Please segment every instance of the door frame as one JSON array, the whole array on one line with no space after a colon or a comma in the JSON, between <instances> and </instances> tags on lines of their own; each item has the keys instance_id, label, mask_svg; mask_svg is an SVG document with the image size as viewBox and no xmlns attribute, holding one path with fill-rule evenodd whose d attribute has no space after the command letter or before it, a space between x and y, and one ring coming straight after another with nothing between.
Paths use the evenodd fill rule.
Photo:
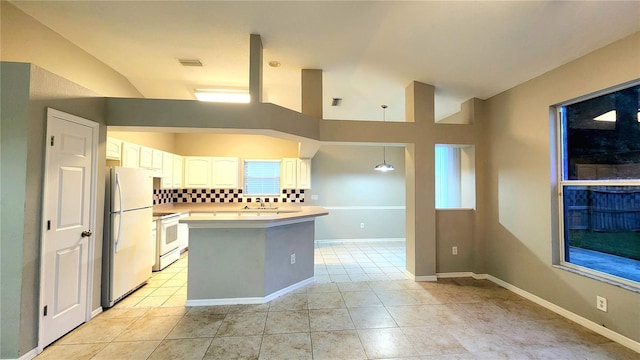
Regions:
<instances>
[{"instance_id":1,"label":"door frame","mask_svg":"<svg viewBox=\"0 0 640 360\"><path fill-rule=\"evenodd\" d=\"M44 243L47 236L46 211L48 204L50 191L49 187L47 174L49 170L50 146L48 146L50 135L50 125L53 126L51 119L55 117L70 122L89 127L92 131L92 163L90 183L90 192L89 196L90 202L89 228L94 229L93 236L89 236L88 241L88 262L86 288L86 299L85 322L89 321L92 317L93 313L92 308L92 301L95 255L95 239L99 234L95 231L97 210L97 184L99 128L99 123L70 114L48 107L46 118L45 154L43 177L43 189L41 213L42 225L41 223L40 246L40 277L38 315L38 343L37 352L41 353L45 347L42 343L43 335L43 325L44 318L42 310L45 302L44 295L45 279L44 268L45 250Z\"/></svg>"}]
</instances>

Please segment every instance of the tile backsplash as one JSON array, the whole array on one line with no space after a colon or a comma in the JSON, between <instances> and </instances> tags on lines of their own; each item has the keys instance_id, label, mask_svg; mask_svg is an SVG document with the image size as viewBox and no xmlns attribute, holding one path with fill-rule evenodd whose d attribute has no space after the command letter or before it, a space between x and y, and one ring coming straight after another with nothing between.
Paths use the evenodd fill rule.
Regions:
<instances>
[{"instance_id":1,"label":"tile backsplash","mask_svg":"<svg viewBox=\"0 0 640 360\"><path fill-rule=\"evenodd\" d=\"M176 203L255 203L257 198L262 198L265 203L304 203L304 189L286 189L282 190L282 195L278 197L264 197L242 196L243 189L153 189L153 205Z\"/></svg>"}]
</instances>

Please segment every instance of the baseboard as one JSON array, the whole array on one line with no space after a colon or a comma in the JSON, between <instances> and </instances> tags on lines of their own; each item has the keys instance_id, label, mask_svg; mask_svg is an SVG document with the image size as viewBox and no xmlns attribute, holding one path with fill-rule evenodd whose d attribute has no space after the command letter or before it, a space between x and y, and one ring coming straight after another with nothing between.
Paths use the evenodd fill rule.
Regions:
<instances>
[{"instance_id":1,"label":"baseboard","mask_svg":"<svg viewBox=\"0 0 640 360\"><path fill-rule=\"evenodd\" d=\"M470 272L452 272L448 273L436 273L436 276L438 279L443 278L454 278L469 277L473 277L474 273Z\"/></svg>"},{"instance_id":2,"label":"baseboard","mask_svg":"<svg viewBox=\"0 0 640 360\"><path fill-rule=\"evenodd\" d=\"M103 312L103 308L101 306L96 309L92 311L91 315L91 319L95 318L98 315Z\"/></svg>"},{"instance_id":3,"label":"baseboard","mask_svg":"<svg viewBox=\"0 0 640 360\"><path fill-rule=\"evenodd\" d=\"M38 355L38 351L37 347L36 347L23 355L17 359L15 360L30 360L34 358Z\"/></svg>"},{"instance_id":4,"label":"baseboard","mask_svg":"<svg viewBox=\"0 0 640 360\"><path fill-rule=\"evenodd\" d=\"M262 304L273 300L276 298L291 292L307 285L315 282L315 276L299 282L263 297L228 298L216 299L208 299L186 300L186 306L209 306L224 305L247 304Z\"/></svg>"},{"instance_id":5,"label":"baseboard","mask_svg":"<svg viewBox=\"0 0 640 360\"><path fill-rule=\"evenodd\" d=\"M600 325L592 321L565 309L544 299L519 288L500 279L490 275L486 275L488 280L527 299L552 311L570 320L607 338L631 349L632 350L640 353L640 342L635 341Z\"/></svg>"},{"instance_id":6,"label":"baseboard","mask_svg":"<svg viewBox=\"0 0 640 360\"><path fill-rule=\"evenodd\" d=\"M413 274L406 270L405 271L405 275L411 279L412 280L418 282L433 282L437 281L437 276L433 275L423 276L416 276Z\"/></svg>"}]
</instances>

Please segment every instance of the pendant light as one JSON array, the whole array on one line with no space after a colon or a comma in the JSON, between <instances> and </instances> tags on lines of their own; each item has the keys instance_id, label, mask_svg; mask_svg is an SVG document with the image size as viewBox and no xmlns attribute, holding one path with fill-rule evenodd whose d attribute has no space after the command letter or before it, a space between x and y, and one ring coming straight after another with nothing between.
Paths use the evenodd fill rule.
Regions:
<instances>
[{"instance_id":1,"label":"pendant light","mask_svg":"<svg viewBox=\"0 0 640 360\"><path fill-rule=\"evenodd\" d=\"M374 167L374 170L383 172L392 171L395 169L393 165L387 163L386 160L386 146L383 146L383 163L379 164ZM387 121L386 120L385 112L387 107L387 105L381 105L381 106L383 110L383 122Z\"/></svg>"}]
</instances>

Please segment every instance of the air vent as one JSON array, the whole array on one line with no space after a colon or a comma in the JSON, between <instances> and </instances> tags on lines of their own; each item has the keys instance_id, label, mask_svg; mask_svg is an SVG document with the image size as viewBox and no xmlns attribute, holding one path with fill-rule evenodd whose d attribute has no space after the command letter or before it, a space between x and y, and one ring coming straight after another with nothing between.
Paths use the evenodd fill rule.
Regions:
<instances>
[{"instance_id":1,"label":"air vent","mask_svg":"<svg viewBox=\"0 0 640 360\"><path fill-rule=\"evenodd\" d=\"M333 98L332 100L332 104L330 105L335 106L339 106L342 100L342 98Z\"/></svg>"},{"instance_id":2,"label":"air vent","mask_svg":"<svg viewBox=\"0 0 640 360\"><path fill-rule=\"evenodd\" d=\"M184 66L198 67L202 67L203 66L202 62L198 59L178 59L179 62Z\"/></svg>"}]
</instances>

